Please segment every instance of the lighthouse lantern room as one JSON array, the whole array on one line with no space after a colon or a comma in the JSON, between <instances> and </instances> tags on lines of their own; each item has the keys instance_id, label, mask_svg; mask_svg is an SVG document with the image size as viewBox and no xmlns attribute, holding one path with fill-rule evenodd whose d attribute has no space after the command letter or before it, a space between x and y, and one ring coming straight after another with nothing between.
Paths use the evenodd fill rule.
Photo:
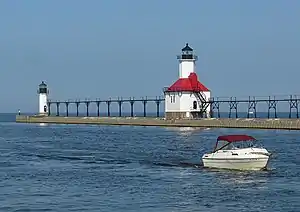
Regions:
<instances>
[{"instance_id":1,"label":"lighthouse lantern room","mask_svg":"<svg viewBox=\"0 0 300 212\"><path fill-rule=\"evenodd\" d=\"M201 83L198 79L196 72L196 62L198 58L194 53L192 48L187 44L182 50L181 55L176 56L179 61L179 79L169 87L164 89L165 101L165 115L166 119L198 118L206 117L210 117L211 108L209 101L211 94L210 90Z\"/></svg>"},{"instance_id":2,"label":"lighthouse lantern room","mask_svg":"<svg viewBox=\"0 0 300 212\"><path fill-rule=\"evenodd\" d=\"M48 103L47 105L49 91L47 87L47 86L43 80L42 82L39 86L39 88L37 92L38 92L39 96L39 115L48 115Z\"/></svg>"}]
</instances>

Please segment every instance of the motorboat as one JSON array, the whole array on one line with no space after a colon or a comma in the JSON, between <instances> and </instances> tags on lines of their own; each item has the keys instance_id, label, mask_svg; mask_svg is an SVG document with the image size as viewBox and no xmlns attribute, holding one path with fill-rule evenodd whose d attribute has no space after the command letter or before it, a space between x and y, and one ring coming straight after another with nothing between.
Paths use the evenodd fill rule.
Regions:
<instances>
[{"instance_id":1,"label":"motorboat","mask_svg":"<svg viewBox=\"0 0 300 212\"><path fill-rule=\"evenodd\" d=\"M211 153L207 153L202 156L203 166L209 168L231 169L242 170L261 170L266 168L268 164L271 154L264 148L260 145L258 145L257 139L251 136L247 135L223 135L218 137L214 148Z\"/></svg>"}]
</instances>

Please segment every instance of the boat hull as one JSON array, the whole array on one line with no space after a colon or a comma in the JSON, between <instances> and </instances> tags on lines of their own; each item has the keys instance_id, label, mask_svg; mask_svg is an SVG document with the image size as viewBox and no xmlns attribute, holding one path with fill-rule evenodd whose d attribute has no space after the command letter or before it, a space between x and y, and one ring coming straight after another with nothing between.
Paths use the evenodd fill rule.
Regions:
<instances>
[{"instance_id":1,"label":"boat hull","mask_svg":"<svg viewBox=\"0 0 300 212\"><path fill-rule=\"evenodd\" d=\"M268 164L269 158L270 157L265 157L261 158L230 158L226 159L216 158L204 158L202 159L203 163L203 166L209 168L227 169L244 170L261 170L266 168Z\"/></svg>"}]
</instances>

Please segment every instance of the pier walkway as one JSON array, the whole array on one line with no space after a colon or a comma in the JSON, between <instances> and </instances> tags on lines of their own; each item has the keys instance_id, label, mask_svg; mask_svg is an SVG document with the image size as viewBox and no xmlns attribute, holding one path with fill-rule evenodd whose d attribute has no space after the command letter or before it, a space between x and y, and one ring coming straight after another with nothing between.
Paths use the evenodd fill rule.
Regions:
<instances>
[{"instance_id":1,"label":"pier walkway","mask_svg":"<svg viewBox=\"0 0 300 212\"><path fill-rule=\"evenodd\" d=\"M237 119L229 118L219 119L213 118L209 119L177 120L166 120L163 118L158 118L140 117L136 118L128 117L77 117L37 116L26 116L18 115L16 118L16 122L25 123L41 123L64 124L84 124L107 125L120 125L143 126L153 126L176 127L194 127L217 128L242 128L265 129L275 129L296 130L300 130L300 119L261 119L257 118L249 119Z\"/></svg>"}]
</instances>

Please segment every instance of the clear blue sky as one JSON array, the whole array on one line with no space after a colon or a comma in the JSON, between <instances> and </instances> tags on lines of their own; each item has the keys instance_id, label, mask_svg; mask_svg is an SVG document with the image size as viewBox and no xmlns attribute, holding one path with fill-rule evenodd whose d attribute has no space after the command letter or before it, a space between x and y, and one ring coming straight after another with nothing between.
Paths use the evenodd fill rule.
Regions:
<instances>
[{"instance_id":1,"label":"clear blue sky","mask_svg":"<svg viewBox=\"0 0 300 212\"><path fill-rule=\"evenodd\" d=\"M49 86L51 99L86 98L104 98L122 96L154 96L162 94L162 88L171 84L178 78L178 63L176 56L188 41L199 57L197 72L202 82L211 89L213 96L237 96L283 94L299 94L300 64L300 1L295 0L283 1L272 0L258 1L220 0L209 1L191 0L187 1L177 0L153 0L149 1L133 0L62 0L51 0L46 1L36 0L19 1L15 0L1 0L0 5L0 42L1 46L0 51L0 112L15 112L19 107L24 111L36 111L38 102L37 87L41 80L45 80Z\"/></svg>"}]
</instances>

